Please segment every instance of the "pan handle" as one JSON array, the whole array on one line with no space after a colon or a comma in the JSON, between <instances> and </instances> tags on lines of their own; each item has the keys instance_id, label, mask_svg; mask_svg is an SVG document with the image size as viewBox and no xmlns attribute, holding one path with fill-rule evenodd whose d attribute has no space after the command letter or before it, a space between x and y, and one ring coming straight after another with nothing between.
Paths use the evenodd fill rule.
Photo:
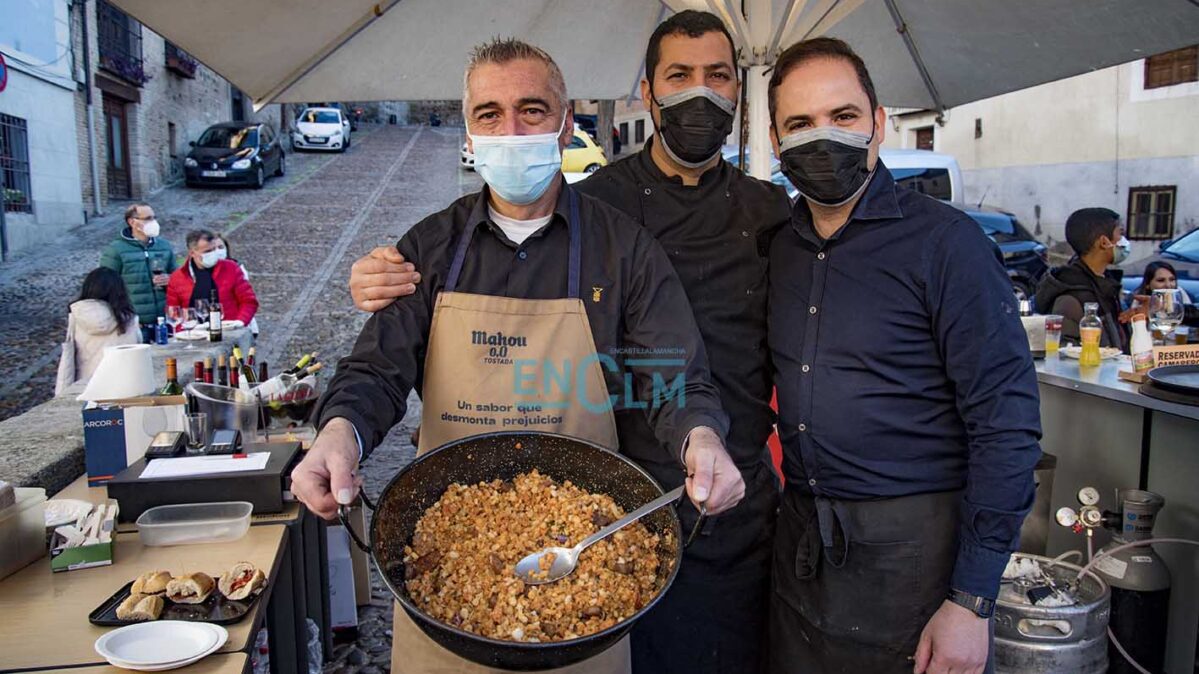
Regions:
<instances>
[{"instance_id":1,"label":"pan handle","mask_svg":"<svg viewBox=\"0 0 1199 674\"><path fill-rule=\"evenodd\" d=\"M350 506L342 505L338 507L338 518L341 524L345 529L353 542L367 555L374 555L371 547L365 542L361 538L351 525L348 515L350 510ZM360 491L359 496L362 503L368 507L372 511L376 510L376 506L367 496L364 491Z\"/></svg>"},{"instance_id":2,"label":"pan handle","mask_svg":"<svg viewBox=\"0 0 1199 674\"><path fill-rule=\"evenodd\" d=\"M684 545L684 549L689 548L692 544L699 533L703 529L708 517L706 503L701 503L699 511L699 515Z\"/></svg>"}]
</instances>

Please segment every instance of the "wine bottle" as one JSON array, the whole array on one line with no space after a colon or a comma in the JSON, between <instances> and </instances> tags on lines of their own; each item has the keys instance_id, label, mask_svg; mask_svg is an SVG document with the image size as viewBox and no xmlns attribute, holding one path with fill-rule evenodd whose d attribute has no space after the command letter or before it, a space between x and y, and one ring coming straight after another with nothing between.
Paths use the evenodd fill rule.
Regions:
<instances>
[{"instance_id":1,"label":"wine bottle","mask_svg":"<svg viewBox=\"0 0 1199 674\"><path fill-rule=\"evenodd\" d=\"M234 356L238 364L234 369L238 369L240 373L240 380L246 383L251 387L257 384L257 377L253 367L248 361L242 358L240 347L234 346ZM254 349L251 346L251 351Z\"/></svg>"},{"instance_id":2,"label":"wine bottle","mask_svg":"<svg viewBox=\"0 0 1199 674\"><path fill-rule=\"evenodd\" d=\"M229 370L229 386L235 388L242 388L240 384L240 373L237 364L236 358L231 358Z\"/></svg>"},{"instance_id":3,"label":"wine bottle","mask_svg":"<svg viewBox=\"0 0 1199 674\"><path fill-rule=\"evenodd\" d=\"M216 383L221 386L229 386L228 369L225 358L223 353L217 355L216 379Z\"/></svg>"},{"instance_id":4,"label":"wine bottle","mask_svg":"<svg viewBox=\"0 0 1199 674\"><path fill-rule=\"evenodd\" d=\"M269 378L268 365L268 361L264 361L259 364L258 377L257 381L261 383L267 381Z\"/></svg>"},{"instance_id":5,"label":"wine bottle","mask_svg":"<svg viewBox=\"0 0 1199 674\"><path fill-rule=\"evenodd\" d=\"M204 362L201 360L195 360L193 366L193 381L196 383L204 383L205 379L205 375Z\"/></svg>"},{"instance_id":6,"label":"wine bottle","mask_svg":"<svg viewBox=\"0 0 1199 674\"><path fill-rule=\"evenodd\" d=\"M220 304L217 291L215 289L210 292L209 313L209 342L219 342L223 340L222 325L222 308Z\"/></svg>"},{"instance_id":7,"label":"wine bottle","mask_svg":"<svg viewBox=\"0 0 1199 674\"><path fill-rule=\"evenodd\" d=\"M315 352L307 354L304 354L294 366L285 370L283 374L293 375L293 376L298 374L315 358L316 354Z\"/></svg>"},{"instance_id":8,"label":"wine bottle","mask_svg":"<svg viewBox=\"0 0 1199 674\"><path fill-rule=\"evenodd\" d=\"M314 374L324 367L322 363L315 363L293 374L289 371L283 373L262 383L253 390L255 394L266 400L281 396L291 388L304 379Z\"/></svg>"},{"instance_id":9,"label":"wine bottle","mask_svg":"<svg viewBox=\"0 0 1199 674\"><path fill-rule=\"evenodd\" d=\"M205 365L204 382L207 384L213 384L215 379L214 374L213 361L211 357L206 357L204 361Z\"/></svg>"},{"instance_id":10,"label":"wine bottle","mask_svg":"<svg viewBox=\"0 0 1199 674\"><path fill-rule=\"evenodd\" d=\"M177 368L177 362L175 358L166 358L166 385L159 391L159 395L166 396L171 396L183 394L183 389L178 381Z\"/></svg>"},{"instance_id":11,"label":"wine bottle","mask_svg":"<svg viewBox=\"0 0 1199 674\"><path fill-rule=\"evenodd\" d=\"M250 346L248 353L248 359L245 363L251 367L254 367L256 364L256 347Z\"/></svg>"}]
</instances>

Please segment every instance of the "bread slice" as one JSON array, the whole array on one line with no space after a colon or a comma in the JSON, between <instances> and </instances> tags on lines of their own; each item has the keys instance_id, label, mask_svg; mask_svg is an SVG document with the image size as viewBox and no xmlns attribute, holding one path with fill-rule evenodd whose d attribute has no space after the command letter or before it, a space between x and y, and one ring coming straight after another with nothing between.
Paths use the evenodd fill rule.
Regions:
<instances>
[{"instance_id":1,"label":"bread slice","mask_svg":"<svg viewBox=\"0 0 1199 674\"><path fill-rule=\"evenodd\" d=\"M166 597L174 603L183 604L201 604L211 595L217 584L209 575L197 572L174 578L167 584Z\"/></svg>"},{"instance_id":2,"label":"bread slice","mask_svg":"<svg viewBox=\"0 0 1199 674\"><path fill-rule=\"evenodd\" d=\"M153 595L131 594L118 607L116 612L118 619L128 621L150 621L159 619L164 607L164 601L161 596Z\"/></svg>"},{"instance_id":3,"label":"bread slice","mask_svg":"<svg viewBox=\"0 0 1199 674\"><path fill-rule=\"evenodd\" d=\"M169 572L160 570L147 572L139 576L134 582L130 590L131 594L161 594L165 592L168 584L172 577Z\"/></svg>"},{"instance_id":4,"label":"bread slice","mask_svg":"<svg viewBox=\"0 0 1199 674\"><path fill-rule=\"evenodd\" d=\"M242 600L260 592L266 584L266 575L249 562L239 562L221 576L218 585L220 592L227 598L233 600Z\"/></svg>"}]
</instances>

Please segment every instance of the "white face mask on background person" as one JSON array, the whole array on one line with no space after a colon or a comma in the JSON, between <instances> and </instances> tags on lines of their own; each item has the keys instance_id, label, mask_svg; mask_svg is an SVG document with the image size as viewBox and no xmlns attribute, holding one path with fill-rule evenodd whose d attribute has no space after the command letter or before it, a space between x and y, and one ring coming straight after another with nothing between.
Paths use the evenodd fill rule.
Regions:
<instances>
[{"instance_id":1,"label":"white face mask on background person","mask_svg":"<svg viewBox=\"0 0 1199 674\"><path fill-rule=\"evenodd\" d=\"M222 247L215 250L216 255L218 260L224 260L228 257L227 253L227 249Z\"/></svg>"},{"instance_id":2,"label":"white face mask on background person","mask_svg":"<svg viewBox=\"0 0 1199 674\"><path fill-rule=\"evenodd\" d=\"M560 172L562 160L559 138L565 126L566 113L564 113L559 131L540 134L495 136L491 135L475 135L466 130L473 144L475 159L475 170L494 192L503 200L516 205L526 205L535 201L543 195Z\"/></svg>"},{"instance_id":3,"label":"white face mask on background person","mask_svg":"<svg viewBox=\"0 0 1199 674\"><path fill-rule=\"evenodd\" d=\"M156 218L143 222L142 229L144 235L150 238L156 238L160 233L160 226Z\"/></svg>"},{"instance_id":4,"label":"white face mask on background person","mask_svg":"<svg viewBox=\"0 0 1199 674\"><path fill-rule=\"evenodd\" d=\"M214 250L201 254L201 266L206 269L210 269L216 266L216 265L220 260L219 251L214 249Z\"/></svg>"},{"instance_id":5,"label":"white face mask on background person","mask_svg":"<svg viewBox=\"0 0 1199 674\"><path fill-rule=\"evenodd\" d=\"M1128 258L1131 252L1131 242L1126 237L1122 236L1120 240L1115 243L1113 250L1113 264L1118 265Z\"/></svg>"}]
</instances>

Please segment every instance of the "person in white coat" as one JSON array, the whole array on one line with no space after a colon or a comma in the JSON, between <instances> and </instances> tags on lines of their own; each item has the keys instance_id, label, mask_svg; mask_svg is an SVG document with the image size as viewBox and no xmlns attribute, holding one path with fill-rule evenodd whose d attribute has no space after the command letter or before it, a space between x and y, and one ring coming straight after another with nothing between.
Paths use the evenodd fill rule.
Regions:
<instances>
[{"instance_id":1,"label":"person in white coat","mask_svg":"<svg viewBox=\"0 0 1199 674\"><path fill-rule=\"evenodd\" d=\"M84 280L79 298L70 305L67 331L59 364L55 395L60 395L62 391L76 382L89 380L103 358L104 349L109 346L141 343L141 335L138 325L138 319L120 274L108 268L100 267L90 272Z\"/></svg>"}]
</instances>

